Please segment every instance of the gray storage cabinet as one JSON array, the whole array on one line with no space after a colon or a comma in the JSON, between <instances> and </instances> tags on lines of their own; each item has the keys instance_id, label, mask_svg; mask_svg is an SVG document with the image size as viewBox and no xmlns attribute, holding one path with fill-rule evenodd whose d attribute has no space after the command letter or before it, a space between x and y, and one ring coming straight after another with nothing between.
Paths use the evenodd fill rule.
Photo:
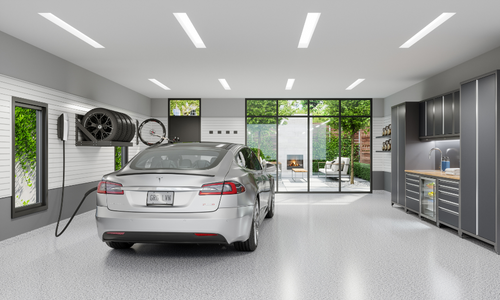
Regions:
<instances>
[{"instance_id":1,"label":"gray storage cabinet","mask_svg":"<svg viewBox=\"0 0 500 300\"><path fill-rule=\"evenodd\" d=\"M419 104L420 119L419 122L419 135L421 139L428 140L424 138L440 140L441 139L454 138L458 138L460 133L459 129L460 115L460 95L459 91L455 91L428 100L422 101Z\"/></svg>"},{"instance_id":2,"label":"gray storage cabinet","mask_svg":"<svg viewBox=\"0 0 500 300\"><path fill-rule=\"evenodd\" d=\"M461 141L460 146L461 173L460 188L460 229L467 234L494 245L495 251L499 253L498 243L500 233L498 220L500 206L498 202L498 175L500 158L499 153L500 133L498 121L499 100L497 87L499 82L499 75L497 71L461 83L460 120Z\"/></svg>"},{"instance_id":3,"label":"gray storage cabinet","mask_svg":"<svg viewBox=\"0 0 500 300\"><path fill-rule=\"evenodd\" d=\"M433 143L419 141L419 116L420 106L419 102L404 102L391 108L391 174L392 180L391 201L391 205L397 204L403 206L407 209L405 196L406 184L405 170L418 170L429 169L433 166L432 161L428 159L428 155Z\"/></svg>"}]
</instances>

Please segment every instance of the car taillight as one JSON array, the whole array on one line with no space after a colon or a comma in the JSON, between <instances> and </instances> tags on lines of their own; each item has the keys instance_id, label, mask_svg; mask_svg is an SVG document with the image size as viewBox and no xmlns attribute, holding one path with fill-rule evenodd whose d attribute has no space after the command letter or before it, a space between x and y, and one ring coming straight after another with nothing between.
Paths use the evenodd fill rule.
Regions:
<instances>
[{"instance_id":1,"label":"car taillight","mask_svg":"<svg viewBox=\"0 0 500 300\"><path fill-rule=\"evenodd\" d=\"M97 193L104 194L124 194L123 190L122 189L122 184L112 182L108 181L100 181L98 185Z\"/></svg>"},{"instance_id":2,"label":"car taillight","mask_svg":"<svg viewBox=\"0 0 500 300\"><path fill-rule=\"evenodd\" d=\"M202 189L199 193L199 195L220 195L235 194L239 194L245 192L245 187L241 184L237 182L233 182L227 181L229 182L223 182L208 184L202 185Z\"/></svg>"}]
</instances>

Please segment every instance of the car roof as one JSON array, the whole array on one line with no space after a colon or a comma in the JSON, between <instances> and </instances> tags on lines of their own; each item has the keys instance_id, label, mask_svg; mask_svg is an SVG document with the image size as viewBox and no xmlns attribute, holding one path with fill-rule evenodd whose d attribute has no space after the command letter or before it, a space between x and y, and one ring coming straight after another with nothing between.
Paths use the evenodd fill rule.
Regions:
<instances>
[{"instance_id":1,"label":"car roof","mask_svg":"<svg viewBox=\"0 0 500 300\"><path fill-rule=\"evenodd\" d=\"M153 146L150 148L165 147L174 147L178 149L208 149L213 148L218 149L216 148L227 150L237 146L244 147L244 145L224 142L188 142L184 143L164 144L156 145L158 146Z\"/></svg>"}]
</instances>

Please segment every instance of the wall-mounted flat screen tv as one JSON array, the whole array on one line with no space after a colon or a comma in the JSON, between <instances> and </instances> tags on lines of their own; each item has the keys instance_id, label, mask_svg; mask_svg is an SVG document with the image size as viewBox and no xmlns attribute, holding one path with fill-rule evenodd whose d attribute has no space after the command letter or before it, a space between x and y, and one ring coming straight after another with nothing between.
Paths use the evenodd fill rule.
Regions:
<instances>
[{"instance_id":1,"label":"wall-mounted flat screen tv","mask_svg":"<svg viewBox=\"0 0 500 300\"><path fill-rule=\"evenodd\" d=\"M185 100L170 100L169 107L170 113L169 111L169 116L200 116L200 101L199 99L195 100L187 100L183 99Z\"/></svg>"}]
</instances>

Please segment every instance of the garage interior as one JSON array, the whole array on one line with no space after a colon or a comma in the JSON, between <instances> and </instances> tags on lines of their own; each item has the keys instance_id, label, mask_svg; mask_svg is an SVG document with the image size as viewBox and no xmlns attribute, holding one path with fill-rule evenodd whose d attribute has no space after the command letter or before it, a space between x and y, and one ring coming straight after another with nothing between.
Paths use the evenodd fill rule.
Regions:
<instances>
[{"instance_id":1,"label":"garage interior","mask_svg":"<svg viewBox=\"0 0 500 300\"><path fill-rule=\"evenodd\" d=\"M148 299L227 299L236 297L246 299L490 299L498 298L500 208L497 197L498 174L491 176L492 187L493 241L461 228L465 210L463 190L474 184L461 181L458 226L430 219L395 199L394 162L402 156L388 147L397 143L388 130L402 127L394 123L394 108L461 93L467 83L500 70L498 2L488 0L472 3L459 3L455 1L400 3L392 1L333 3L328 1L259 3L159 1L149 3L109 1L24 1L17 3L0 0L0 251L0 299L118 299L133 297ZM244 144L253 149L276 181L276 216L261 223L259 247L253 252L237 252L232 245L174 244L137 244L128 250L109 249L97 234L95 192L83 202L71 224L60 237L53 236L60 216L59 232L67 224L86 192L96 187L104 175L124 167L129 160L148 147L137 136L138 125L151 117L163 123L168 138L180 137L181 142L214 142ZM113 143L94 145L78 126L88 112L100 108L120 113L127 128ZM441 154L451 158L451 169L473 160L461 155L469 130L444 136L429 135L415 143L458 151ZM36 156L36 171L27 156L16 156L23 119L30 112L35 121L36 132L26 153ZM417 160L406 164L406 170L440 170L439 154L425 150ZM90 45L54 24L54 16L75 27L98 44ZM409 47L403 44L428 24L444 14L443 23ZM65 113L69 129L64 147L58 132L58 118ZM181 19L187 16L199 35L198 41L188 33ZM308 41L300 40L309 19L317 18ZM497 102L495 97L491 139L497 140ZM456 127L462 129L471 116L462 111ZM329 102L337 105L332 114L317 111ZM491 165L500 162L497 147L491 147ZM407 131L422 125L418 118L405 124ZM184 114L183 106L192 101L199 103ZM406 157L415 152L407 139ZM352 132L345 125L363 123ZM475 148L480 153L479 130ZM33 204L22 197L42 200ZM363 103L365 110L350 104Z\"/></svg>"}]
</instances>

